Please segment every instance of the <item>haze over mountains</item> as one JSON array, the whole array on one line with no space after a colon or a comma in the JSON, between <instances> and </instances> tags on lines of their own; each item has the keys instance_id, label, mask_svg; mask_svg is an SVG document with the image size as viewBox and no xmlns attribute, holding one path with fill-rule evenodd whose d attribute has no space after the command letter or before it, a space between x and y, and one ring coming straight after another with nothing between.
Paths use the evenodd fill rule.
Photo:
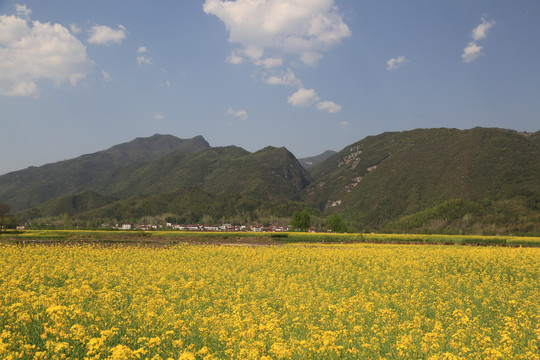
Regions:
<instances>
[{"instance_id":1,"label":"haze over mountains","mask_svg":"<svg viewBox=\"0 0 540 360\"><path fill-rule=\"evenodd\" d=\"M540 135L493 128L478 128L463 130L440 128L393 132L368 137L346 147L338 153L328 152L316 157L298 159L285 148L267 147L252 153L236 146L212 147L200 136L190 139L182 139L169 135L156 135L117 145L110 149L39 167L33 167L0 176L0 200L10 205L21 221L42 221L68 216L78 223L97 224L104 221L135 221L144 217L165 218L188 222L213 221L258 222L287 219L295 210L309 208L319 225L324 225L325 216L338 212L355 231L382 229L389 231L475 233L540 233Z\"/></svg>"}]
</instances>

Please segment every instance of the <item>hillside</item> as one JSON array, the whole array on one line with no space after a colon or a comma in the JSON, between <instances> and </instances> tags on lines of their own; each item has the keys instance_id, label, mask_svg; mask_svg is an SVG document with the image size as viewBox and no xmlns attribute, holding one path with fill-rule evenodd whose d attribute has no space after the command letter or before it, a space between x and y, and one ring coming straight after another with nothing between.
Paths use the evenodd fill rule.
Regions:
<instances>
[{"instance_id":1,"label":"hillside","mask_svg":"<svg viewBox=\"0 0 540 360\"><path fill-rule=\"evenodd\" d=\"M349 146L307 169L285 148L267 147L252 153L236 146L210 147L202 137L186 140L160 135L115 146L108 150L57 163L0 176L0 195L18 200L16 209L21 220L63 218L70 216L86 223L105 218L109 221L136 221L141 218L175 219L179 222L215 221L220 222L274 221L286 222L294 211L306 208L312 213L317 226L324 226L326 217L338 212L351 228L359 231L375 229L394 232L429 232L490 234L503 233L540 234L540 132L526 133L494 128L477 128L466 130L440 128L390 132L368 137Z\"/></svg>"},{"instance_id":2,"label":"hillside","mask_svg":"<svg viewBox=\"0 0 540 360\"><path fill-rule=\"evenodd\" d=\"M75 195L66 195L53 199L47 201L37 206L20 212L18 216L22 219L32 219L44 217L51 217L67 215L70 216L78 215L91 210L100 208L117 201L117 199L100 195L92 191L85 191Z\"/></svg>"},{"instance_id":3,"label":"hillside","mask_svg":"<svg viewBox=\"0 0 540 360\"><path fill-rule=\"evenodd\" d=\"M0 176L0 201L7 203L16 211L32 207L54 198L65 195L78 193L89 189L95 181L109 172L136 163L148 163L156 160L173 151L178 151L190 153L208 148L209 144L200 136L190 139L182 139L169 135L156 135L146 138L138 138L132 141L114 146L106 150L80 156L76 158L36 167L32 167Z\"/></svg>"},{"instance_id":4,"label":"hillside","mask_svg":"<svg viewBox=\"0 0 540 360\"><path fill-rule=\"evenodd\" d=\"M173 217L180 221L196 222L205 219L254 220L263 214L268 217L287 217L303 207L298 201L301 190L310 183L311 177L287 149L268 147L252 153L235 146L209 148L195 153L188 153L184 151L174 151L154 161L146 163L135 162L108 172L90 184L85 192L75 195L65 195L19 213L20 221L30 221L34 219L47 219L53 217L70 216L86 223L94 219L101 218L131 221L141 217Z\"/></svg>"},{"instance_id":5,"label":"hillside","mask_svg":"<svg viewBox=\"0 0 540 360\"><path fill-rule=\"evenodd\" d=\"M123 198L139 194L155 194L170 191L180 186L195 186L206 192L216 195L231 194L239 194L269 201L278 201L299 200L300 191L308 185L311 179L308 173L303 169L294 156L287 149L268 147L253 153L238 147L230 146L212 148L192 154L177 151L149 164L136 164L116 170L92 185L92 190L102 194Z\"/></svg>"},{"instance_id":6,"label":"hillside","mask_svg":"<svg viewBox=\"0 0 540 360\"><path fill-rule=\"evenodd\" d=\"M320 164L309 169L314 181L304 192L306 203L329 213L340 212L358 228L379 228L391 221L432 207L451 199L464 199L475 201L490 199L510 198L517 191L527 191L533 194L540 193L540 145L515 131L498 129L475 128L468 130L446 129L423 129L401 132L392 132L366 138L349 146Z\"/></svg>"},{"instance_id":7,"label":"hillside","mask_svg":"<svg viewBox=\"0 0 540 360\"><path fill-rule=\"evenodd\" d=\"M529 135L528 135L530 140L540 145L540 131L536 131L538 132L533 133Z\"/></svg>"}]
</instances>

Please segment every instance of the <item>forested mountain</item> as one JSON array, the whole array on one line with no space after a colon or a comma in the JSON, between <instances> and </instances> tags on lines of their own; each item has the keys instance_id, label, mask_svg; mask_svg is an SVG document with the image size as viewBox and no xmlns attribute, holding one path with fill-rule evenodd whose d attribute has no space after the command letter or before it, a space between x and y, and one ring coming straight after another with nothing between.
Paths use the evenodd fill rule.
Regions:
<instances>
[{"instance_id":1,"label":"forested mountain","mask_svg":"<svg viewBox=\"0 0 540 360\"><path fill-rule=\"evenodd\" d=\"M290 217L295 210L306 208L319 219L335 213L341 214L350 228L359 231L375 229L406 232L499 233L540 233L540 132L528 133L492 128L478 128L463 130L442 128L392 132L367 137L320 161L320 156L310 160L314 163L306 170L288 149L268 147L252 153L236 146L212 147L201 137L185 140L166 135L156 135L116 146L104 151L57 163L11 173L0 177L0 201L7 203L18 212L21 221L66 216L83 221L95 221L106 218L121 221L131 221L150 216L193 222L202 221L252 221Z\"/></svg>"},{"instance_id":2,"label":"forested mountain","mask_svg":"<svg viewBox=\"0 0 540 360\"><path fill-rule=\"evenodd\" d=\"M281 200L300 200L300 191L310 183L310 175L303 169L294 156L287 149L268 147L253 153L235 146L209 148L192 154L179 151L174 152L148 164L134 164L119 169L101 178L91 186L91 189L99 193L123 198L138 194L153 194L170 191L180 186L197 186L202 190L216 195L229 194L241 194L268 201Z\"/></svg>"},{"instance_id":3,"label":"forested mountain","mask_svg":"<svg viewBox=\"0 0 540 360\"><path fill-rule=\"evenodd\" d=\"M182 139L169 135L156 135L146 138L138 138L132 141L114 146L107 150L85 155L72 159L49 164L38 167L32 167L0 176L0 201L8 203L13 210L20 210L38 205L50 199L65 195L78 193L92 188L94 183L109 172L135 163L148 163L156 160L173 151L179 151L187 153L195 152L209 147L208 143L201 135L191 139Z\"/></svg>"},{"instance_id":4,"label":"forested mountain","mask_svg":"<svg viewBox=\"0 0 540 360\"><path fill-rule=\"evenodd\" d=\"M85 191L78 194L61 196L57 198L51 199L35 207L21 211L18 215L24 219L33 219L43 217L45 216L52 217L65 215L72 216L81 214L91 210L101 208L118 200L119 199L101 195L91 191Z\"/></svg>"},{"instance_id":5,"label":"forested mountain","mask_svg":"<svg viewBox=\"0 0 540 360\"><path fill-rule=\"evenodd\" d=\"M305 203L329 213L339 212L360 228L367 226L379 228L394 220L437 206L451 199L465 199L476 202L507 199L526 194L533 196L540 194L540 145L529 137L511 130L475 128L468 130L446 129L420 129L402 132L391 132L369 137L349 146L320 164L309 169L314 181L305 191Z\"/></svg>"}]
</instances>

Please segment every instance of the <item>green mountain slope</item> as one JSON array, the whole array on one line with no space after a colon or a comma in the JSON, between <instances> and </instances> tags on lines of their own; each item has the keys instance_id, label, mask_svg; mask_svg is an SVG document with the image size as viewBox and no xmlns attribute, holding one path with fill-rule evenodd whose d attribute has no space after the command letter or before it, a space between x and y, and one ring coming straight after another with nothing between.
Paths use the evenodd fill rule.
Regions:
<instances>
[{"instance_id":1,"label":"green mountain slope","mask_svg":"<svg viewBox=\"0 0 540 360\"><path fill-rule=\"evenodd\" d=\"M529 135L529 139L533 142L534 142L540 145L540 131L538 131Z\"/></svg>"},{"instance_id":2,"label":"green mountain slope","mask_svg":"<svg viewBox=\"0 0 540 360\"><path fill-rule=\"evenodd\" d=\"M287 222L294 211L312 207L318 225L324 224L326 216L339 213L351 228L359 230L374 229L404 232L488 233L540 234L540 132L530 134L495 128L478 128L463 130L442 128L392 132L367 137L306 170L286 148L267 147L253 153L236 146L210 148L202 137L186 140L160 135L119 145L105 151L62 162L0 176L0 201L8 202L23 220L70 217L87 224L96 224L106 217L108 223L118 221L133 221L145 217L173 218L180 222L249 222L258 220Z\"/></svg>"},{"instance_id":3,"label":"green mountain slope","mask_svg":"<svg viewBox=\"0 0 540 360\"><path fill-rule=\"evenodd\" d=\"M117 199L100 195L92 191L85 191L75 195L67 195L57 198L49 200L33 208L25 210L19 213L19 217L24 220L45 217L52 217L66 214L72 216L86 212L90 210L100 208L116 201Z\"/></svg>"},{"instance_id":4,"label":"green mountain slope","mask_svg":"<svg viewBox=\"0 0 540 360\"><path fill-rule=\"evenodd\" d=\"M230 194L214 195L194 186L183 186L171 191L150 195L135 195L128 198L119 200L101 208L80 213L76 218L83 222L99 219L134 222L146 218L159 219L160 223L173 222L182 224L197 223L217 224L229 222L246 224L269 218L289 218L293 212L302 208L304 204L296 202L269 202L256 199L252 197L238 194ZM283 223L287 225L287 220Z\"/></svg>"},{"instance_id":5,"label":"green mountain slope","mask_svg":"<svg viewBox=\"0 0 540 360\"><path fill-rule=\"evenodd\" d=\"M184 214L189 213L198 216L203 213L207 206L214 201L214 195L207 193L196 187L181 187L172 191L153 195L146 195L140 194L114 202L101 208L92 210L80 215L81 217L90 219L95 218L112 218L121 219L124 221L133 221L142 217L160 215L169 213L174 214Z\"/></svg>"},{"instance_id":6,"label":"green mountain slope","mask_svg":"<svg viewBox=\"0 0 540 360\"><path fill-rule=\"evenodd\" d=\"M232 194L240 194L270 201L285 200L298 200L300 191L310 183L310 176L301 166L296 159L287 149L268 147L254 153L250 153L240 147L230 146L212 148L193 154L189 154L182 152L175 152L149 164L135 164L117 170L95 183L92 188L96 192L123 198L137 194L154 194L170 191L180 186L196 186L207 192L215 195Z\"/></svg>"},{"instance_id":7,"label":"green mountain slope","mask_svg":"<svg viewBox=\"0 0 540 360\"><path fill-rule=\"evenodd\" d=\"M200 136L185 140L169 135L156 135L146 138L138 138L130 142L114 146L107 150L85 155L72 159L13 172L0 176L0 201L7 203L16 211L38 205L50 199L69 194L75 194L89 189L94 182L108 172L135 163L146 163L154 161L173 151L180 151L190 153L205 149L209 147L208 143Z\"/></svg>"},{"instance_id":8,"label":"green mountain slope","mask_svg":"<svg viewBox=\"0 0 540 360\"><path fill-rule=\"evenodd\" d=\"M328 212L340 212L358 227L368 226L377 228L402 216L409 215L440 204L447 200L460 198L475 201L496 197L509 197L518 189L540 194L540 145L514 131L498 129L475 128L468 130L446 129L421 129L403 132L387 133L367 138L348 147L319 165L309 169L315 181L305 190L305 202Z\"/></svg>"},{"instance_id":9,"label":"green mountain slope","mask_svg":"<svg viewBox=\"0 0 540 360\"><path fill-rule=\"evenodd\" d=\"M503 234L526 235L540 235L540 193L533 193L525 191L513 194L507 198L477 202L461 199L452 199L435 206L407 216L403 216L385 226L384 230L388 232L411 233L481 234L488 235Z\"/></svg>"}]
</instances>

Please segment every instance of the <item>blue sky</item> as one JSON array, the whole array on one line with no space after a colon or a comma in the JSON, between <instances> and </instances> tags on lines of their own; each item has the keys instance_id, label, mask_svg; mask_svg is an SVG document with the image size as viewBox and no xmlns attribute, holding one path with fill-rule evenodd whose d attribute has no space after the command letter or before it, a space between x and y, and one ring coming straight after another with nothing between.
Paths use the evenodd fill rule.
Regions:
<instances>
[{"instance_id":1,"label":"blue sky","mask_svg":"<svg viewBox=\"0 0 540 360\"><path fill-rule=\"evenodd\" d=\"M214 146L237 145L254 152L268 145L286 147L298 157L314 156L328 149L338 150L367 136L389 131L434 127L469 128L479 126L508 128L531 132L540 130L540 2L533 0L368 1L346 0L128 1L94 0L0 1L0 119L2 132L0 174L95 152L132 139L160 133L186 138L202 135Z\"/></svg>"}]
</instances>

